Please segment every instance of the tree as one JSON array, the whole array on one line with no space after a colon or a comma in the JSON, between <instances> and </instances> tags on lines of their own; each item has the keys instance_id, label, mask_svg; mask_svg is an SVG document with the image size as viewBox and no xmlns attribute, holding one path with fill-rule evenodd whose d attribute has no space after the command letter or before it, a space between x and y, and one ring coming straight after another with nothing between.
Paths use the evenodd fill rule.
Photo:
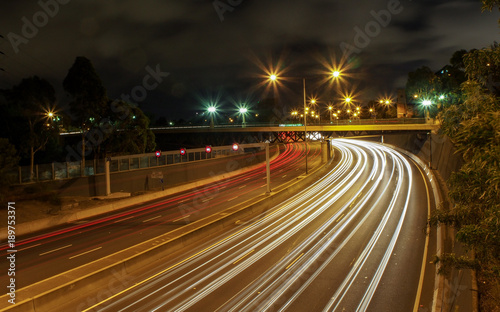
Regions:
<instances>
[{"instance_id":1,"label":"tree","mask_svg":"<svg viewBox=\"0 0 500 312\"><path fill-rule=\"evenodd\" d=\"M439 88L439 82L437 77L433 71L427 66L423 66L412 72L408 73L408 79L406 84L406 88L407 98L413 99L415 94L420 98L423 96L433 96Z\"/></svg>"},{"instance_id":2,"label":"tree","mask_svg":"<svg viewBox=\"0 0 500 312\"><path fill-rule=\"evenodd\" d=\"M60 130L53 123L52 119L54 116L56 98L54 89L50 83L45 80L35 76L34 77L23 79L20 84L5 92L6 99L10 107L10 113L13 119L21 123L14 126L18 132L14 134L19 139L21 148L25 150L30 158L30 168L31 180L34 175L34 164L35 154L39 151L44 149L50 137L56 136Z\"/></svg>"},{"instance_id":3,"label":"tree","mask_svg":"<svg viewBox=\"0 0 500 312\"><path fill-rule=\"evenodd\" d=\"M81 151L81 169L83 174L85 166L86 146L85 137L90 130L101 122L107 111L108 98L104 87L90 60L84 57L77 57L74 62L63 82L64 90L70 94L72 98L70 104L70 112L72 115L75 123L80 130L82 136Z\"/></svg>"},{"instance_id":4,"label":"tree","mask_svg":"<svg viewBox=\"0 0 500 312\"><path fill-rule=\"evenodd\" d=\"M477 270L481 311L500 311L500 166L500 75L500 47L493 45L492 47L468 52L463 58L467 81L462 84L463 102L452 105L444 110L439 117L442 121L442 131L452 139L456 148L463 156L465 163L458 172L453 173L449 181L450 190L449 195L454 205L449 211L437 211L430 220L431 224L443 224L455 227L457 231L456 239L474 253L472 258L444 255L441 259L445 265L465 266ZM483 3L497 3L497 1L483 1Z\"/></svg>"},{"instance_id":5,"label":"tree","mask_svg":"<svg viewBox=\"0 0 500 312\"><path fill-rule=\"evenodd\" d=\"M137 154L154 151L155 147L155 137L153 133L149 128L150 121L148 117L143 113L141 109L134 105L120 100L115 100L112 105L110 100L107 107L114 107L115 111L127 113L110 115L109 118L113 130L103 144L107 155L112 154L118 155L131 154Z\"/></svg>"},{"instance_id":6,"label":"tree","mask_svg":"<svg viewBox=\"0 0 500 312\"><path fill-rule=\"evenodd\" d=\"M10 143L8 139L4 138L0 138L0 187L5 187L9 182L13 182L8 175L9 171L14 168L18 165L19 159L17 152L14 146Z\"/></svg>"}]
</instances>

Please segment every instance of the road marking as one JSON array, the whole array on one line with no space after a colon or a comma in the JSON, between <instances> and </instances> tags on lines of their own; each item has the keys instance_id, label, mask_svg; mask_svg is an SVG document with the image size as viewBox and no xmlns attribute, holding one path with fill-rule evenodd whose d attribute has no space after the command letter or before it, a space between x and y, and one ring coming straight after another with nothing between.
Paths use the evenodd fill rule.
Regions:
<instances>
[{"instance_id":1,"label":"road marking","mask_svg":"<svg viewBox=\"0 0 500 312\"><path fill-rule=\"evenodd\" d=\"M260 187L264 187L268 185L267 184L264 184Z\"/></svg>"},{"instance_id":2,"label":"road marking","mask_svg":"<svg viewBox=\"0 0 500 312\"><path fill-rule=\"evenodd\" d=\"M90 250L74 256L73 256L68 259L72 259L83 255L100 249L103 247L97 247L97 248Z\"/></svg>"},{"instance_id":3,"label":"road marking","mask_svg":"<svg viewBox=\"0 0 500 312\"><path fill-rule=\"evenodd\" d=\"M210 197L204 200L202 200L202 202L206 202L212 200L213 198L214 197Z\"/></svg>"},{"instance_id":4,"label":"road marking","mask_svg":"<svg viewBox=\"0 0 500 312\"><path fill-rule=\"evenodd\" d=\"M239 189L245 188L246 186L247 185L242 185L244 186L239 187Z\"/></svg>"},{"instance_id":5,"label":"road marking","mask_svg":"<svg viewBox=\"0 0 500 312\"><path fill-rule=\"evenodd\" d=\"M172 221L172 222L176 222L189 217L190 216L192 215L190 213L189 215L183 216Z\"/></svg>"},{"instance_id":6,"label":"road marking","mask_svg":"<svg viewBox=\"0 0 500 312\"><path fill-rule=\"evenodd\" d=\"M115 223L122 222L122 221L130 219L135 217L136 216L132 216L119 220L112 222Z\"/></svg>"},{"instance_id":7,"label":"road marking","mask_svg":"<svg viewBox=\"0 0 500 312\"><path fill-rule=\"evenodd\" d=\"M284 178L288 175L284 174L286 175L282 176L282 178Z\"/></svg>"},{"instance_id":8,"label":"road marking","mask_svg":"<svg viewBox=\"0 0 500 312\"><path fill-rule=\"evenodd\" d=\"M336 221L338 223L344 216L344 212Z\"/></svg>"},{"instance_id":9,"label":"road marking","mask_svg":"<svg viewBox=\"0 0 500 312\"><path fill-rule=\"evenodd\" d=\"M254 252L255 249L252 249L252 250L248 252L242 256L234 262L232 263L235 264L240 261L247 256L253 252Z\"/></svg>"},{"instance_id":10,"label":"road marking","mask_svg":"<svg viewBox=\"0 0 500 312\"><path fill-rule=\"evenodd\" d=\"M301 253L296 259L285 268L285 270L287 270L297 261L305 254L303 253Z\"/></svg>"},{"instance_id":11,"label":"road marking","mask_svg":"<svg viewBox=\"0 0 500 312\"><path fill-rule=\"evenodd\" d=\"M16 250L19 251L20 251L32 248L38 246L42 245L41 244L40 242L39 244L37 244L23 248L19 249Z\"/></svg>"},{"instance_id":12,"label":"road marking","mask_svg":"<svg viewBox=\"0 0 500 312\"><path fill-rule=\"evenodd\" d=\"M135 288L173 269L207 251L215 246L219 245L251 227L256 224L260 220L258 220L253 223L249 225L230 235L216 243L215 243L175 264L143 280L138 282L131 286L93 305L82 311L83 312L87 312L118 296Z\"/></svg>"},{"instance_id":13,"label":"road marking","mask_svg":"<svg viewBox=\"0 0 500 312\"><path fill-rule=\"evenodd\" d=\"M236 196L236 197L231 198L227 200L228 202L234 200L238 198L240 196Z\"/></svg>"},{"instance_id":14,"label":"road marking","mask_svg":"<svg viewBox=\"0 0 500 312\"><path fill-rule=\"evenodd\" d=\"M159 215L158 216L145 220L141 221L144 223L161 217L163 216Z\"/></svg>"},{"instance_id":15,"label":"road marking","mask_svg":"<svg viewBox=\"0 0 500 312\"><path fill-rule=\"evenodd\" d=\"M249 178L244 179L244 181L250 180L251 178L252 177L247 177Z\"/></svg>"},{"instance_id":16,"label":"road marking","mask_svg":"<svg viewBox=\"0 0 500 312\"><path fill-rule=\"evenodd\" d=\"M430 236L429 232L428 234L427 232L426 239L424 249L424 253L421 267L421 271L420 278L419 282L413 311L417 312L419 308L419 304L421 296L423 285L423 283L425 272L427 255ZM430 218L431 211L430 210L431 202L430 204L430 199L429 188L425 176L419 166L413 161L421 174L424 181L424 185L425 185L427 196L428 214L428 218ZM429 227L427 227L427 230L429 230Z\"/></svg>"},{"instance_id":17,"label":"road marking","mask_svg":"<svg viewBox=\"0 0 500 312\"><path fill-rule=\"evenodd\" d=\"M71 244L65 246L58 248L57 248L53 250L49 251L39 254L39 256L40 256L54 252L65 248L70 247L73 245Z\"/></svg>"}]
</instances>

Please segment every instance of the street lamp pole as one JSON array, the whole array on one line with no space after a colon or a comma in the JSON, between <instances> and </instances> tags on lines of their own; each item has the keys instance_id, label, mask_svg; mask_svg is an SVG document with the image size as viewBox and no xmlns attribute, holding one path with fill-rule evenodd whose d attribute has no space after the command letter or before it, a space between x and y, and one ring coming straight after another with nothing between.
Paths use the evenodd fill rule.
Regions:
<instances>
[{"instance_id":1,"label":"street lamp pole","mask_svg":"<svg viewBox=\"0 0 500 312\"><path fill-rule=\"evenodd\" d=\"M303 94L304 114L304 131L305 151L305 166L306 176L308 173L308 160L307 153L308 155L307 140L307 127L306 100L306 83L305 85L306 80L307 79L303 78Z\"/></svg>"}]
</instances>

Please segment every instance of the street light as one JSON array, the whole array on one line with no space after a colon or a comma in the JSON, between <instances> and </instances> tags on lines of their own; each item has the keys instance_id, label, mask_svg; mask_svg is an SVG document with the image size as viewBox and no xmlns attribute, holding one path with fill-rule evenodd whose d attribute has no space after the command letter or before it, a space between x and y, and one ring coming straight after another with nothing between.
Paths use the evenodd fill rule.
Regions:
<instances>
[{"instance_id":1,"label":"street light","mask_svg":"<svg viewBox=\"0 0 500 312\"><path fill-rule=\"evenodd\" d=\"M306 78L304 77L302 78L303 86L303 100L304 112L303 116L304 120L304 140L306 148L305 154L306 170L305 169L307 175L308 173L308 162L307 151L308 153L307 146L307 109L308 111L306 100ZM277 75L276 74L273 74L269 75L269 80L273 82L277 81L278 79ZM340 71L333 71L332 73L332 77L337 79L340 75ZM314 100L314 102L310 101L314 104L317 101Z\"/></svg>"},{"instance_id":2,"label":"street light","mask_svg":"<svg viewBox=\"0 0 500 312\"><path fill-rule=\"evenodd\" d=\"M210 113L211 119L210 128L214 128L214 113L216 112L216 108L215 106L211 106L209 107L208 108L208 112Z\"/></svg>"},{"instance_id":3,"label":"street light","mask_svg":"<svg viewBox=\"0 0 500 312\"><path fill-rule=\"evenodd\" d=\"M422 101L422 105L424 106L424 109L426 113L426 118L428 122L430 120L430 116L429 109L432 104L431 100L425 99Z\"/></svg>"},{"instance_id":4,"label":"street light","mask_svg":"<svg viewBox=\"0 0 500 312\"><path fill-rule=\"evenodd\" d=\"M246 123L245 116L248 111L249 110L245 107L240 107L239 112L242 116L242 128L246 126Z\"/></svg>"}]
</instances>

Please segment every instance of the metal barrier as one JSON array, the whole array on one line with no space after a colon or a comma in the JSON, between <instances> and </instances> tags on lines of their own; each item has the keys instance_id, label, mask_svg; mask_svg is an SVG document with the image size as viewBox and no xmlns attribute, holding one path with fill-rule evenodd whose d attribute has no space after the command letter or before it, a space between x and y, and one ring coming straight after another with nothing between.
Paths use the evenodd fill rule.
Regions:
<instances>
[{"instance_id":1,"label":"metal barrier","mask_svg":"<svg viewBox=\"0 0 500 312\"><path fill-rule=\"evenodd\" d=\"M243 149L234 152L232 145L226 146L212 147L211 152L207 153L205 148L186 149L186 155L181 155L179 151L170 151L162 152L158 158L153 152L149 153L111 157L110 164L110 173L158 167L159 166L174 165L182 163L199 161L230 156L232 155L244 153ZM18 184L68 179L105 173L105 159L95 159L91 160L86 160L84 169L82 175L81 162L57 162L49 164L38 164L34 166L32 176L30 172L30 166L20 166L15 170L10 171L7 175L8 181L13 184L20 183Z\"/></svg>"}]
</instances>

